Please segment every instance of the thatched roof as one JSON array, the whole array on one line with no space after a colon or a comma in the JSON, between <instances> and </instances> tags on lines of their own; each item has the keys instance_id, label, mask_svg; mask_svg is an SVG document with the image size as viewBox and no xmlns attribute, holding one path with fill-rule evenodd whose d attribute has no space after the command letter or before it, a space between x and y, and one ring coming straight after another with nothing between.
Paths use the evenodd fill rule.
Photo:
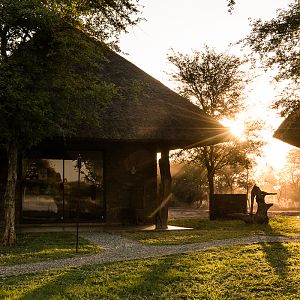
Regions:
<instances>
[{"instance_id":1,"label":"thatched roof","mask_svg":"<svg viewBox=\"0 0 300 300\"><path fill-rule=\"evenodd\" d=\"M281 123L281 124L277 130L275 132L273 136L278 139L282 141L297 147L300 147L300 111L296 111L292 113Z\"/></svg>"},{"instance_id":2,"label":"thatched roof","mask_svg":"<svg viewBox=\"0 0 300 300\"><path fill-rule=\"evenodd\" d=\"M123 98L115 98L111 104L104 110L102 128L96 133L98 137L116 140L144 140L163 143L178 147L196 144L201 145L207 145L227 141L228 137L228 131L219 123L212 118L206 115L194 105L174 92L152 77L116 53L108 52L105 56L110 60L104 67L104 77L107 81L115 83L119 87L127 87L138 86L138 94L134 91L130 92Z\"/></svg>"},{"instance_id":3,"label":"thatched roof","mask_svg":"<svg viewBox=\"0 0 300 300\"><path fill-rule=\"evenodd\" d=\"M86 36L81 33L75 33L74 38L80 39L81 52L77 56L83 55L82 48L85 44L89 49L89 53L93 52L95 64L101 64L101 74L99 74L99 79L116 85L120 92L101 112L101 127L95 127L92 121L84 129L80 128L76 135L78 138L101 141L127 141L146 142L154 143L161 146L165 145L173 149L183 147L187 147L197 145L208 145L226 141L229 139L229 131L218 122L205 114L197 107L190 102L179 95L116 53L106 48L101 44ZM102 54L97 57L100 47ZM106 58L105 63L103 60L103 53Z\"/></svg>"}]
</instances>

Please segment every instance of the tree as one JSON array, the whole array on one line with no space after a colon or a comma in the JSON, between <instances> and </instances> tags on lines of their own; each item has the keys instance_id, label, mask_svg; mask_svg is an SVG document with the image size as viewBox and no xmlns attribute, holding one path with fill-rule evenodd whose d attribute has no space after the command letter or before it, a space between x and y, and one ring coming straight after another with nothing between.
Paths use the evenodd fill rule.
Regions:
<instances>
[{"instance_id":1,"label":"tree","mask_svg":"<svg viewBox=\"0 0 300 300\"><path fill-rule=\"evenodd\" d=\"M222 144L195 148L188 150L181 150L175 154L177 160L182 161L186 161L198 164L199 168L206 168L207 179L209 186L209 194L210 198L214 194L216 189L220 192L224 192L222 187L226 186L230 191L233 183L237 183L241 186L246 183L244 181L244 176L252 167L252 162L249 156L250 153L254 154L258 154L258 150L260 146L260 143L255 141L250 140L242 142L236 140ZM217 179L217 187L215 187L215 182ZM222 180L222 184L219 182Z\"/></svg>"},{"instance_id":2,"label":"tree","mask_svg":"<svg viewBox=\"0 0 300 300\"><path fill-rule=\"evenodd\" d=\"M228 165L224 167L216 172L216 185L218 193L232 193L236 192L242 188L243 192L247 190L247 186L248 182L247 173L250 171L245 166L238 163L234 165Z\"/></svg>"},{"instance_id":3,"label":"tree","mask_svg":"<svg viewBox=\"0 0 300 300\"><path fill-rule=\"evenodd\" d=\"M277 179L277 187L279 191L278 200L282 202L282 207L291 209L294 208L299 208L300 206L299 196L300 188L300 149L292 149L288 154L286 162Z\"/></svg>"},{"instance_id":4,"label":"tree","mask_svg":"<svg viewBox=\"0 0 300 300\"><path fill-rule=\"evenodd\" d=\"M198 167L194 164L185 164L180 170L173 178L172 191L177 201L184 202L190 204L194 203L195 201L201 205L207 193L207 180L205 180L205 170Z\"/></svg>"},{"instance_id":5,"label":"tree","mask_svg":"<svg viewBox=\"0 0 300 300\"><path fill-rule=\"evenodd\" d=\"M84 32L85 32L97 39L105 42L117 50L119 50L118 45L119 37L120 33L126 31L129 26L135 25L140 21L138 0L91 0L87 1L77 0L43 0L48 9L55 12L68 23Z\"/></svg>"},{"instance_id":6,"label":"tree","mask_svg":"<svg viewBox=\"0 0 300 300\"><path fill-rule=\"evenodd\" d=\"M135 1L128 0L118 1L76 1L0 0L0 114L1 146L6 149L8 161L8 172L6 189L4 198L5 216L4 233L2 241L6 245L12 245L16 242L15 225L15 196L17 177L17 161L20 154L45 138L57 136L67 137L73 134L79 126L93 120L94 127L100 123L99 116L99 110L119 91L114 85L106 83L97 76L101 68L101 61L95 65L95 57L99 58L104 56L98 47L84 36L80 31L91 34L102 41L110 42L110 37L114 38L129 25L134 24L139 20L130 16L138 12Z\"/></svg>"},{"instance_id":7,"label":"tree","mask_svg":"<svg viewBox=\"0 0 300 300\"><path fill-rule=\"evenodd\" d=\"M207 114L219 120L226 118L231 118L243 108L243 94L245 85L250 81L249 76L241 69L245 61L235 56L224 53L218 53L206 46L203 52L194 51L191 56L178 53L174 53L168 57L169 61L177 68L172 75L172 79L180 85L178 89L180 94L199 106ZM233 141L230 143L196 148L186 151L181 151L176 155L181 159L196 162L206 168L209 187L209 197L211 198L214 193L214 178L217 171L228 165L243 164L249 166L250 162L246 155L257 147L253 142L243 142Z\"/></svg>"},{"instance_id":8,"label":"tree","mask_svg":"<svg viewBox=\"0 0 300 300\"><path fill-rule=\"evenodd\" d=\"M1 53L1 59L12 53L21 44L31 39L37 31L46 28L50 29L62 23L66 23L92 36L98 40L116 45L120 33L126 31L126 27L137 24L140 21L139 14L138 0L95 0L85 1L75 0L71 1L67 0L0 0L0 31Z\"/></svg>"},{"instance_id":9,"label":"tree","mask_svg":"<svg viewBox=\"0 0 300 300\"><path fill-rule=\"evenodd\" d=\"M195 51L191 55L187 55L179 53L173 53L173 55L169 55L168 59L176 68L170 78L178 84L178 90L181 95L189 99L201 108L207 114L214 117L219 120L229 116L233 116L242 109L244 87L250 80L248 74L242 68L246 61L232 55L224 53L217 53L206 45L203 52Z\"/></svg>"},{"instance_id":10,"label":"tree","mask_svg":"<svg viewBox=\"0 0 300 300\"><path fill-rule=\"evenodd\" d=\"M233 11L235 4L236 3L235 0L227 0L227 4L228 10L230 13Z\"/></svg>"},{"instance_id":11,"label":"tree","mask_svg":"<svg viewBox=\"0 0 300 300\"><path fill-rule=\"evenodd\" d=\"M265 67L277 71L277 72L274 78L276 82L287 82L287 86L281 94L279 99L274 104L274 108L280 109L283 116L295 110L300 110L300 52L299 48L300 42L300 5L298 0L293 0L285 10L278 10L277 17L269 21L263 21L260 19L252 21L252 31L244 41L254 52L258 54L261 61Z\"/></svg>"}]
</instances>

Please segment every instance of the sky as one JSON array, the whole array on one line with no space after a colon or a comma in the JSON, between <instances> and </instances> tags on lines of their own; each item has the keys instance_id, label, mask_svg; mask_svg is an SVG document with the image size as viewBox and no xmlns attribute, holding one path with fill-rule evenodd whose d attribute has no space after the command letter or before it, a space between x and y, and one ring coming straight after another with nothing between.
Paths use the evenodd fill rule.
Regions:
<instances>
[{"instance_id":1,"label":"sky","mask_svg":"<svg viewBox=\"0 0 300 300\"><path fill-rule=\"evenodd\" d=\"M146 20L129 29L129 33L121 35L120 46L124 57L172 89L176 90L176 86L170 80L170 74L172 67L167 60L167 55L174 51L188 54L195 50L201 51L205 44L213 48L217 51L224 51L228 50L229 45L245 37L251 30L249 18L256 19L268 20L276 16L276 10L288 6L289 0L238 0L231 15L228 12L226 0L140 0L142 15ZM273 87L269 83L270 78L266 73L252 87L252 91L247 100L251 105L247 113L253 115L261 116L271 125L271 129L264 134L268 144L265 150L265 154L260 163L262 165L267 163L277 169L283 164L287 151L292 148L284 143L272 138L273 130L278 127L282 120L275 112L270 110L269 106L276 94ZM237 55L241 53L239 47L231 46L229 51ZM244 113L241 118L245 117Z\"/></svg>"}]
</instances>

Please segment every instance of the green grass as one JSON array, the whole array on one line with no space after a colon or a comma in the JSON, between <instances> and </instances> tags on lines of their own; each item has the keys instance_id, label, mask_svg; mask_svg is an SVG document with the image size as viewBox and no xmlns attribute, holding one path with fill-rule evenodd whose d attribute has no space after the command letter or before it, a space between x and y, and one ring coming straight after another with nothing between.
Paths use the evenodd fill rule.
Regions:
<instances>
[{"instance_id":1,"label":"green grass","mask_svg":"<svg viewBox=\"0 0 300 300\"><path fill-rule=\"evenodd\" d=\"M28 263L72 257L78 255L96 253L101 251L100 247L90 243L82 238L79 239L79 253L77 255L75 250L76 242L76 235L69 233L32 233L28 234L22 234L17 236L17 245L10 247L5 247L0 244L0 265L8 265Z\"/></svg>"},{"instance_id":2,"label":"green grass","mask_svg":"<svg viewBox=\"0 0 300 300\"><path fill-rule=\"evenodd\" d=\"M221 248L196 252L189 254L168 256L153 259L141 260L119 263L115 263L40 273L33 275L13 276L5 278L0 278L0 299L44 299L132 299L136 300L141 299L217 299L276 299L291 300L300 299L300 243L264 243L255 245Z\"/></svg>"},{"instance_id":3,"label":"green grass","mask_svg":"<svg viewBox=\"0 0 300 300\"><path fill-rule=\"evenodd\" d=\"M220 220L210 221L206 219L193 219L173 220L169 221L169 225L179 226L193 228L193 230L170 231L128 232L120 233L128 238L147 244L156 245L171 245L202 242L214 240L233 238L255 235L271 235L294 236L300 236L300 219L295 217L272 217L268 225L260 225L246 224L245 222L238 220Z\"/></svg>"}]
</instances>

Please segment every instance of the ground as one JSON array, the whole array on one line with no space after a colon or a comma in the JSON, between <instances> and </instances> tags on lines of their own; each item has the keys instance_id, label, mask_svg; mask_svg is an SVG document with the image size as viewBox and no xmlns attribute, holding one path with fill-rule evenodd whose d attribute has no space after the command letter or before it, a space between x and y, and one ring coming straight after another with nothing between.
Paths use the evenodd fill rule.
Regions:
<instances>
[{"instance_id":1,"label":"ground","mask_svg":"<svg viewBox=\"0 0 300 300\"><path fill-rule=\"evenodd\" d=\"M145 299L149 300L168 299L270 299L291 300L300 299L299 279L300 267L300 217L296 212L272 212L278 215L287 214L295 216L289 217L276 216L270 219L270 225L249 225L237 220L209 221L207 211L197 209L171 208L169 212L170 224L195 228L191 230L175 231L104 232L103 228L95 227L91 230L81 231L80 236L91 245L98 245L100 250L85 254L36 262L24 261L0 266L0 299L103 299L110 300ZM56 251L67 244L64 238L61 243L52 245ZM70 235L72 252L74 252L74 236ZM43 244L47 247L51 240L47 239ZM34 234L40 237L40 232ZM62 237L67 233L61 232ZM53 241L57 242L57 236Z\"/></svg>"},{"instance_id":2,"label":"ground","mask_svg":"<svg viewBox=\"0 0 300 300\"><path fill-rule=\"evenodd\" d=\"M208 210L199 209L195 208L185 208L181 207L175 208L171 207L170 209L169 207L169 219L178 219L199 218L208 218L208 214L209 214ZM300 211L272 211L272 210L268 212L269 217L270 216L280 215L283 216L300 216Z\"/></svg>"}]
</instances>

